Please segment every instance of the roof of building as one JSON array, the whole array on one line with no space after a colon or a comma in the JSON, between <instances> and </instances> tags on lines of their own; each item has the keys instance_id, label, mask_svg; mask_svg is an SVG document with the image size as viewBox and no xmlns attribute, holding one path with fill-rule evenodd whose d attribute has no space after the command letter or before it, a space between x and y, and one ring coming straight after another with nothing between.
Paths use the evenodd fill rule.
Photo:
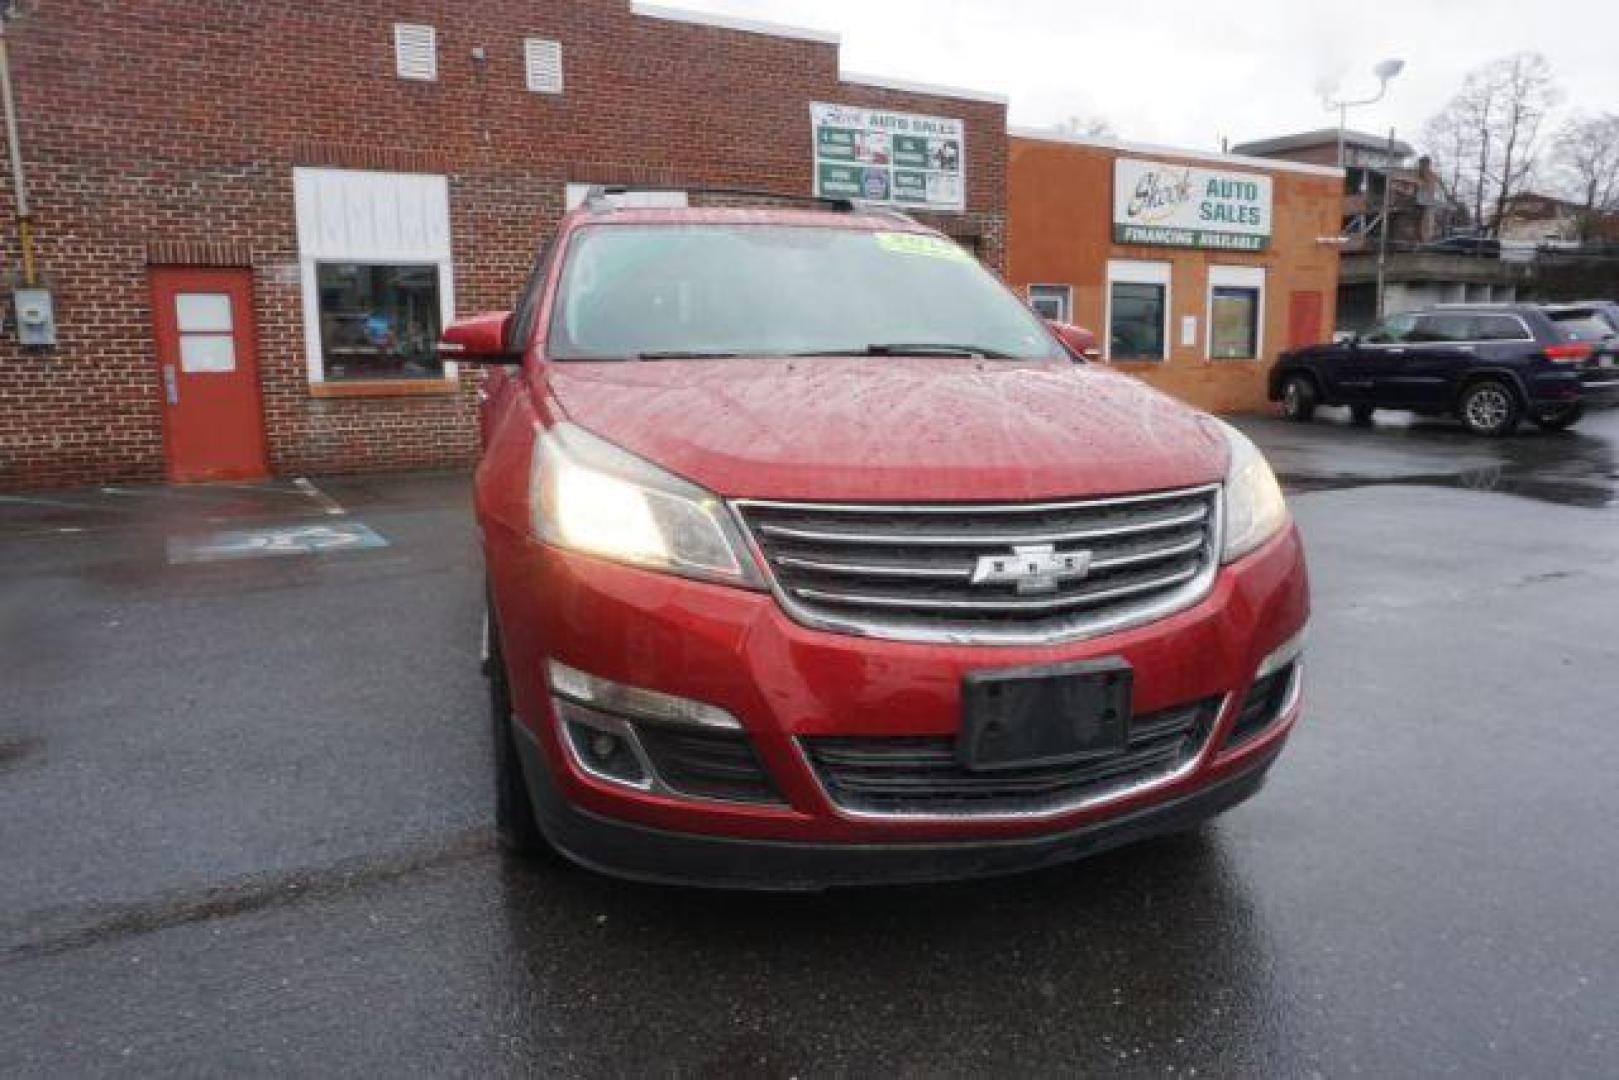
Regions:
<instances>
[{"instance_id":1,"label":"roof of building","mask_svg":"<svg viewBox=\"0 0 1619 1080\"><path fill-rule=\"evenodd\" d=\"M1275 172L1292 172L1328 176L1342 176L1344 171L1334 166L1326 166L1275 158L1265 158L1144 143L1127 142L1115 138L1090 136L1071 133L1052 128L1008 126L1008 134L1014 138L1078 145L1123 153L1170 157L1220 165L1247 166Z\"/></svg>"},{"instance_id":2,"label":"roof of building","mask_svg":"<svg viewBox=\"0 0 1619 1080\"><path fill-rule=\"evenodd\" d=\"M1232 153L1253 156L1264 156L1325 145L1336 145L1339 135L1337 127L1331 127L1241 143L1230 148ZM1373 150L1387 150L1389 143L1388 137L1345 129L1344 134L1345 146ZM1397 139L1393 143L1394 154L1408 157L1414 150L1409 144Z\"/></svg>"}]
</instances>

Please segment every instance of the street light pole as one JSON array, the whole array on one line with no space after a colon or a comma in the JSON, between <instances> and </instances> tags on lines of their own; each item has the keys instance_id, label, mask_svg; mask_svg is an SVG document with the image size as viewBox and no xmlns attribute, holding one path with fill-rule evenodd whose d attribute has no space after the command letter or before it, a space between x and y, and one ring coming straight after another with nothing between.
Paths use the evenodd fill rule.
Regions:
<instances>
[{"instance_id":1,"label":"street light pole","mask_svg":"<svg viewBox=\"0 0 1619 1080\"><path fill-rule=\"evenodd\" d=\"M1381 100L1386 93L1389 82L1402 72L1404 65L1404 60L1390 58L1382 61L1375 66L1374 73L1379 81L1379 88L1376 94L1370 97L1356 100L1324 98L1328 108L1336 108L1340 115L1338 129L1337 164L1339 168L1345 167L1345 138L1347 123L1347 113L1350 108L1373 104Z\"/></svg>"}]
</instances>

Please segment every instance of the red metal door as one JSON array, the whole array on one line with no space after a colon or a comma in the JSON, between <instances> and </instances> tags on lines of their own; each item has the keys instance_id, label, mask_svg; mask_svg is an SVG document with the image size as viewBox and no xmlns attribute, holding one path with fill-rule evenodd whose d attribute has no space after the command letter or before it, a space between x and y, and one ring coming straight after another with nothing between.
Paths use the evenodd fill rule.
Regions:
<instances>
[{"instance_id":1,"label":"red metal door","mask_svg":"<svg viewBox=\"0 0 1619 1080\"><path fill-rule=\"evenodd\" d=\"M1318 291L1295 291L1290 294L1288 347L1293 348L1320 343L1322 339L1321 321L1322 313L1322 293Z\"/></svg>"},{"instance_id":2,"label":"red metal door","mask_svg":"<svg viewBox=\"0 0 1619 1080\"><path fill-rule=\"evenodd\" d=\"M252 278L250 269L152 268L151 283L160 400L162 404L169 479L179 482L260 478L268 474L252 312Z\"/></svg>"}]
</instances>

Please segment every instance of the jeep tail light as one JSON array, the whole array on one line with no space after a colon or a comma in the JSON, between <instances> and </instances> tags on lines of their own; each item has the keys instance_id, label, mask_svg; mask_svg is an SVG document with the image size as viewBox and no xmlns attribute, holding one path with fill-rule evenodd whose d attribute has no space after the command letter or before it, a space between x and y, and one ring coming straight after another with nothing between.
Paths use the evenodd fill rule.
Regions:
<instances>
[{"instance_id":1,"label":"jeep tail light","mask_svg":"<svg viewBox=\"0 0 1619 1080\"><path fill-rule=\"evenodd\" d=\"M1546 357L1550 360L1560 362L1581 362L1590 358L1593 352L1593 346L1588 343L1563 343L1548 346L1545 350Z\"/></svg>"}]
</instances>

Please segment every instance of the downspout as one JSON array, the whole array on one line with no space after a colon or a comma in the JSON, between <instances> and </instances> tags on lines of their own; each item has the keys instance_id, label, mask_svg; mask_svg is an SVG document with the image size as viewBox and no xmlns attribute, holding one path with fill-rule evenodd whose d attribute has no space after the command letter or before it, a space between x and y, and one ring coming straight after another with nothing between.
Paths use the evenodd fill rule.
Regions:
<instances>
[{"instance_id":1,"label":"downspout","mask_svg":"<svg viewBox=\"0 0 1619 1080\"><path fill-rule=\"evenodd\" d=\"M0 13L0 103L3 107L4 120L14 187L14 195L21 260L23 284L29 286L37 284L32 222L22 155L7 43L5 34L6 20L4 13Z\"/></svg>"}]
</instances>

